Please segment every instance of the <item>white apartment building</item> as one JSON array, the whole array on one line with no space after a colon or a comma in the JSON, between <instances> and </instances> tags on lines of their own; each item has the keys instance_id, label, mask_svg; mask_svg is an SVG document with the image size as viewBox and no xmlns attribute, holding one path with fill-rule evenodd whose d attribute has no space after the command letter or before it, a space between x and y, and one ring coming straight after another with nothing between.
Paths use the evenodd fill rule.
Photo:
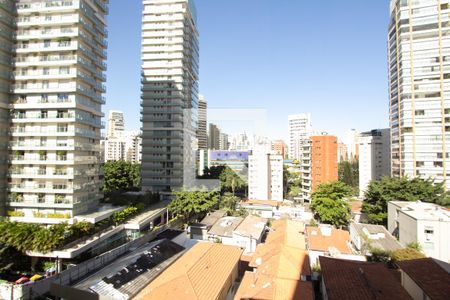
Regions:
<instances>
[{"instance_id":1,"label":"white apartment building","mask_svg":"<svg viewBox=\"0 0 450 300\"><path fill-rule=\"evenodd\" d=\"M288 151L290 159L295 159L299 161L302 159L302 148L303 144L307 139L310 135L312 131L311 118L311 113L306 114L288 115L289 127L289 140Z\"/></svg>"},{"instance_id":2,"label":"white apartment building","mask_svg":"<svg viewBox=\"0 0 450 300\"><path fill-rule=\"evenodd\" d=\"M390 233L397 237L402 245L406 246L411 243L419 243L424 253L428 256L450 263L450 210L435 204L419 202L392 201L388 203L388 229Z\"/></svg>"},{"instance_id":3,"label":"white apartment building","mask_svg":"<svg viewBox=\"0 0 450 300\"><path fill-rule=\"evenodd\" d=\"M197 146L196 131L197 127L199 48L196 13L193 0L143 0L142 41L142 131L142 189L158 192L168 192L184 186L192 186L195 178L195 153Z\"/></svg>"},{"instance_id":4,"label":"white apartment building","mask_svg":"<svg viewBox=\"0 0 450 300\"><path fill-rule=\"evenodd\" d=\"M7 213L13 220L40 223L70 222L72 218L96 208L102 196L102 185L100 165L101 107L105 100L102 96L104 92L106 48L106 29L107 0L74 0L54 1L21 0L15 1L16 23L13 69L14 84L11 88L10 107L11 111L10 148L8 182L8 194ZM13 1L1 1L1 8ZM0 43L0 48L4 47L5 43Z\"/></svg>"},{"instance_id":5,"label":"white apartment building","mask_svg":"<svg viewBox=\"0 0 450 300\"><path fill-rule=\"evenodd\" d=\"M391 0L390 5L391 20L389 27L388 40L390 95L390 114L392 169L392 176L403 176L427 178L434 178L438 182L445 182L448 190L450 182L447 178L450 174L449 164L450 140L450 37L447 33L450 28L450 5L448 0L418 0L414 1L400 0Z\"/></svg>"},{"instance_id":6,"label":"white apartment building","mask_svg":"<svg viewBox=\"0 0 450 300\"><path fill-rule=\"evenodd\" d=\"M351 129L346 131L345 136L345 143L347 150L347 159L351 161L352 160L358 160L359 151L358 146L359 146L358 142L359 134L355 129Z\"/></svg>"},{"instance_id":7,"label":"white apartment building","mask_svg":"<svg viewBox=\"0 0 450 300\"><path fill-rule=\"evenodd\" d=\"M125 131L119 135L116 132L114 137L104 140L104 149L105 153L104 157L104 161L113 161L124 160L133 163L141 163L142 140L140 132L132 131Z\"/></svg>"},{"instance_id":8,"label":"white apartment building","mask_svg":"<svg viewBox=\"0 0 450 300\"><path fill-rule=\"evenodd\" d=\"M230 146L230 150L241 151L248 151L250 148L250 143L247 135L245 132L232 136Z\"/></svg>"},{"instance_id":9,"label":"white apartment building","mask_svg":"<svg viewBox=\"0 0 450 300\"><path fill-rule=\"evenodd\" d=\"M270 200L283 201L283 156L268 151L256 150L249 156L248 187L249 191L248 198L256 200Z\"/></svg>"},{"instance_id":10,"label":"white apartment building","mask_svg":"<svg viewBox=\"0 0 450 300\"><path fill-rule=\"evenodd\" d=\"M391 172L390 137L390 128L386 129L377 129L370 131L361 133L358 138L359 152L359 184L360 196L362 197L368 186L370 181L379 179L384 176L390 176Z\"/></svg>"},{"instance_id":11,"label":"white apartment building","mask_svg":"<svg viewBox=\"0 0 450 300\"><path fill-rule=\"evenodd\" d=\"M10 93L12 68L12 53L14 45L14 36L15 30L14 19L15 7L13 1L0 1L0 215L4 215L6 210L7 188L8 156L9 126Z\"/></svg>"},{"instance_id":12,"label":"white apartment building","mask_svg":"<svg viewBox=\"0 0 450 300\"><path fill-rule=\"evenodd\" d=\"M108 125L107 138L111 138L115 136L119 135L123 133L125 129L124 120L124 116L122 111L118 111L112 110L108 112Z\"/></svg>"},{"instance_id":13,"label":"white apartment building","mask_svg":"<svg viewBox=\"0 0 450 300\"><path fill-rule=\"evenodd\" d=\"M205 96L199 95L198 112L198 126L197 130L198 148L200 150L207 150L208 148L208 142L207 121L207 103L204 97Z\"/></svg>"}]
</instances>

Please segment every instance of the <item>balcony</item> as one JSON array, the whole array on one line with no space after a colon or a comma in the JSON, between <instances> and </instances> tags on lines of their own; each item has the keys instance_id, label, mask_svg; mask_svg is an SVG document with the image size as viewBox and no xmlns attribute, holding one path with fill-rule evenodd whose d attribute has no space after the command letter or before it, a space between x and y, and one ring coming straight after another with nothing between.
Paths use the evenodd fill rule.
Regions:
<instances>
[{"instance_id":1,"label":"balcony","mask_svg":"<svg viewBox=\"0 0 450 300\"><path fill-rule=\"evenodd\" d=\"M69 11L77 9L80 6L79 1L75 0L71 1L67 1L63 0L64 1L54 1L42 2L20 3L16 4L17 11L19 14L26 13L40 12L53 11L60 11L69 10Z\"/></svg>"}]
</instances>

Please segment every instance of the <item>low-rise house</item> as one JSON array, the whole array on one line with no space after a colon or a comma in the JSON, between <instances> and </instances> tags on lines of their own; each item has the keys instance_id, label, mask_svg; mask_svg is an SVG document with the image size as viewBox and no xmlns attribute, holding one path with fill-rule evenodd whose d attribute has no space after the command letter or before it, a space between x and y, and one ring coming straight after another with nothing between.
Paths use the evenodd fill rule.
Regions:
<instances>
[{"instance_id":1,"label":"low-rise house","mask_svg":"<svg viewBox=\"0 0 450 300\"><path fill-rule=\"evenodd\" d=\"M257 245L260 244L266 229L267 219L262 218L255 216L250 215L245 218L233 232L233 238L235 245L240 247L244 249L244 254L248 254L253 253L256 249Z\"/></svg>"},{"instance_id":2,"label":"low-rise house","mask_svg":"<svg viewBox=\"0 0 450 300\"><path fill-rule=\"evenodd\" d=\"M354 222L359 223L366 223L369 221L368 218L367 214L362 212L362 207L363 201L358 200L354 200L349 203L350 204L351 212L351 217Z\"/></svg>"},{"instance_id":3,"label":"low-rise house","mask_svg":"<svg viewBox=\"0 0 450 300\"><path fill-rule=\"evenodd\" d=\"M307 235L306 240L307 248L309 252L310 261L312 266L318 263L318 256L328 256L347 259L365 260L365 256L354 255L350 245L350 236L348 231L337 229L330 225L322 224L318 227L307 227L306 230Z\"/></svg>"},{"instance_id":4,"label":"low-rise house","mask_svg":"<svg viewBox=\"0 0 450 300\"><path fill-rule=\"evenodd\" d=\"M275 214L276 215L281 203L280 201L268 200L256 200L248 199L248 200L240 202L240 207L243 208L249 212L249 214L253 214L258 215L261 217L269 219L274 218Z\"/></svg>"},{"instance_id":5,"label":"low-rise house","mask_svg":"<svg viewBox=\"0 0 450 300\"><path fill-rule=\"evenodd\" d=\"M444 207L435 204L420 202L392 201L388 203L388 229L394 236L398 237L400 243L405 246L411 243L419 243L423 251L426 255L446 262L450 262L450 210Z\"/></svg>"},{"instance_id":6,"label":"low-rise house","mask_svg":"<svg viewBox=\"0 0 450 300\"><path fill-rule=\"evenodd\" d=\"M219 210L207 214L204 219L200 222L198 223L194 223L189 226L189 230L190 238L192 239L203 240L207 240L208 238L208 232L211 228L217 221L218 220L223 217L226 216L226 212L221 210Z\"/></svg>"},{"instance_id":7,"label":"low-rise house","mask_svg":"<svg viewBox=\"0 0 450 300\"><path fill-rule=\"evenodd\" d=\"M416 300L445 300L450 298L450 264L430 258L424 258L422 259L418 259L403 261L397 263L401 272L401 281L402 285L412 298Z\"/></svg>"},{"instance_id":8,"label":"low-rise house","mask_svg":"<svg viewBox=\"0 0 450 300\"><path fill-rule=\"evenodd\" d=\"M273 224L265 243L259 245L248 266L253 267L253 271L246 271L244 275L238 290L235 296L235 300L246 299L258 299L263 300L280 299L314 299L311 279L311 271L307 252L305 249L305 241L303 233L304 225L301 223L289 220L276 220Z\"/></svg>"},{"instance_id":9,"label":"low-rise house","mask_svg":"<svg viewBox=\"0 0 450 300\"><path fill-rule=\"evenodd\" d=\"M352 222L350 225L350 237L353 247L364 255L368 255L372 249L377 249L385 251L394 251L403 248L401 244L390 234L384 226L380 225L356 223Z\"/></svg>"},{"instance_id":10,"label":"low-rise house","mask_svg":"<svg viewBox=\"0 0 450 300\"><path fill-rule=\"evenodd\" d=\"M208 232L208 240L215 242L220 242L226 245L235 245L236 243L233 236L233 233L243 220L243 218L239 217L228 216L218 219Z\"/></svg>"},{"instance_id":11,"label":"low-rise house","mask_svg":"<svg viewBox=\"0 0 450 300\"><path fill-rule=\"evenodd\" d=\"M232 294L233 290L232 288L238 275L238 264L242 251L240 248L216 243L209 243L199 242L182 256L148 285L137 295L135 299L157 300L190 299L213 299L224 300Z\"/></svg>"},{"instance_id":12,"label":"low-rise house","mask_svg":"<svg viewBox=\"0 0 450 300\"><path fill-rule=\"evenodd\" d=\"M388 269L384 263L365 262L348 260L319 256L322 278L321 286L322 296L323 300L351 300L355 299L376 300L389 300L393 299L400 300L408 300L412 299L403 287L395 275L395 270Z\"/></svg>"}]
</instances>

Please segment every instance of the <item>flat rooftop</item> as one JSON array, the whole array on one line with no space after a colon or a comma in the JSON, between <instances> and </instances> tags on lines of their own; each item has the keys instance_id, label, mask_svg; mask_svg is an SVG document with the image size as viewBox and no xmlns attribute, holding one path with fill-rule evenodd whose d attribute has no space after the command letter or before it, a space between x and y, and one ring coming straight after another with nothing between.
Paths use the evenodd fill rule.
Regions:
<instances>
[{"instance_id":1,"label":"flat rooftop","mask_svg":"<svg viewBox=\"0 0 450 300\"><path fill-rule=\"evenodd\" d=\"M369 242L372 247L376 248L391 251L395 251L404 247L388 232L384 226L380 225L369 224L355 223L351 223L350 230L354 229L359 236L363 237L367 237Z\"/></svg>"},{"instance_id":2,"label":"flat rooftop","mask_svg":"<svg viewBox=\"0 0 450 300\"><path fill-rule=\"evenodd\" d=\"M92 211L87 213L74 216L74 219L78 221L85 221L91 223L96 223L101 221L111 216L115 212L123 210L126 207L122 206L114 206L110 204L102 204L104 205L99 205L95 211Z\"/></svg>"},{"instance_id":3,"label":"flat rooftop","mask_svg":"<svg viewBox=\"0 0 450 300\"><path fill-rule=\"evenodd\" d=\"M260 217L249 215L243 220L235 230L234 233L235 233L242 236L250 237L258 239L261 237L265 229L268 220Z\"/></svg>"},{"instance_id":4,"label":"flat rooftop","mask_svg":"<svg viewBox=\"0 0 450 300\"><path fill-rule=\"evenodd\" d=\"M171 202L168 200L164 201L160 201L152 205L125 223L125 229L139 229L148 222L149 222L154 218L158 216L163 212L167 210L167 205Z\"/></svg>"},{"instance_id":5,"label":"flat rooftop","mask_svg":"<svg viewBox=\"0 0 450 300\"><path fill-rule=\"evenodd\" d=\"M92 292L104 296L115 298L119 296L124 299L132 297L148 284L183 253L183 247L167 239L164 239L148 243L118 258L111 264L106 266L102 269L76 284L75 288Z\"/></svg>"},{"instance_id":6,"label":"flat rooftop","mask_svg":"<svg viewBox=\"0 0 450 300\"><path fill-rule=\"evenodd\" d=\"M218 220L217 221L211 228L208 232L208 234L218 236L227 237L231 237L233 236L233 232L239 225L243 220L243 218L239 217L234 217L228 216L230 217L223 217Z\"/></svg>"},{"instance_id":7,"label":"flat rooftop","mask_svg":"<svg viewBox=\"0 0 450 300\"><path fill-rule=\"evenodd\" d=\"M401 212L417 220L426 220L446 222L450 222L450 210L442 206L432 203L428 203L419 201L415 202L399 201L391 201L391 203L395 205L400 208L401 208Z\"/></svg>"},{"instance_id":8,"label":"flat rooftop","mask_svg":"<svg viewBox=\"0 0 450 300\"><path fill-rule=\"evenodd\" d=\"M226 212L222 210L218 210L207 214L207 216L205 216L201 222L197 223L191 224L191 226L204 226L208 229L210 229L217 221L218 220L223 217L226 216Z\"/></svg>"}]
</instances>

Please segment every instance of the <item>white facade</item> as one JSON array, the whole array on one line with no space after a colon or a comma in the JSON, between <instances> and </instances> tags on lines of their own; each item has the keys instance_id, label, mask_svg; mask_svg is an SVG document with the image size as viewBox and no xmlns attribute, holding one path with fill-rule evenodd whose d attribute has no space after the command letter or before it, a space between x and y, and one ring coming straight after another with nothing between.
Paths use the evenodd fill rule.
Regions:
<instances>
[{"instance_id":1,"label":"white facade","mask_svg":"<svg viewBox=\"0 0 450 300\"><path fill-rule=\"evenodd\" d=\"M113 137L110 137L104 141L104 149L105 153L104 158L105 162L108 161L113 161L124 160L133 163L141 163L142 140L140 132L132 131L125 131L119 134L115 132Z\"/></svg>"},{"instance_id":2,"label":"white facade","mask_svg":"<svg viewBox=\"0 0 450 300\"><path fill-rule=\"evenodd\" d=\"M20 0L15 2L17 11L13 71L15 85L11 86L10 170L8 175L9 187L8 215L19 221L43 223L53 223L60 221L68 221L77 215L87 212L97 207L98 201L102 197L101 190L102 185L100 165L100 136L103 99L106 63L106 28L107 0L36 1ZM0 49L5 44L0 43Z\"/></svg>"},{"instance_id":3,"label":"white facade","mask_svg":"<svg viewBox=\"0 0 450 300\"><path fill-rule=\"evenodd\" d=\"M358 140L359 134L355 129L351 129L346 131L345 138L345 143L347 150L347 159L351 161L352 160L357 160L358 158L358 151L359 153L358 144Z\"/></svg>"},{"instance_id":4,"label":"white facade","mask_svg":"<svg viewBox=\"0 0 450 300\"><path fill-rule=\"evenodd\" d=\"M142 71L143 75L142 96L142 148L142 189L157 192L169 192L184 186L191 187L195 178L195 169L197 141L196 137L198 106L198 84L199 52L197 24L195 7L193 0L143 0L142 41Z\"/></svg>"},{"instance_id":5,"label":"white facade","mask_svg":"<svg viewBox=\"0 0 450 300\"><path fill-rule=\"evenodd\" d=\"M435 204L420 202L392 201L388 203L388 229L391 234L398 237L400 243L405 246L411 243L419 243L423 251L426 255L446 262L450 262L450 213L447 209Z\"/></svg>"},{"instance_id":6,"label":"white facade","mask_svg":"<svg viewBox=\"0 0 450 300\"><path fill-rule=\"evenodd\" d=\"M418 1L391 0L391 22L389 26L388 41L390 93L390 113L392 168L392 176L402 176L428 178L434 178L438 182L445 182L448 190L450 182L447 178L450 174L449 166L450 138L450 37L447 32L450 28L450 6L448 1L416 0Z\"/></svg>"},{"instance_id":7,"label":"white facade","mask_svg":"<svg viewBox=\"0 0 450 300\"><path fill-rule=\"evenodd\" d=\"M379 130L374 130L367 132L361 133L358 139L359 143L359 182L360 196L363 196L371 180L377 180L384 176L390 176L391 172L390 137L390 129L381 129Z\"/></svg>"},{"instance_id":8,"label":"white facade","mask_svg":"<svg viewBox=\"0 0 450 300\"><path fill-rule=\"evenodd\" d=\"M308 114L288 115L289 127L289 141L288 150L290 159L295 159L299 161L302 159L302 146L305 140L311 135L312 131L311 119L311 115L309 112Z\"/></svg>"},{"instance_id":9,"label":"white facade","mask_svg":"<svg viewBox=\"0 0 450 300\"><path fill-rule=\"evenodd\" d=\"M231 139L230 146L230 150L243 151L248 151L250 148L250 143L247 135L245 132L233 136Z\"/></svg>"},{"instance_id":10,"label":"white facade","mask_svg":"<svg viewBox=\"0 0 450 300\"><path fill-rule=\"evenodd\" d=\"M249 166L248 179L249 199L264 200L272 200L283 201L283 156L263 151L254 151L254 153L249 156Z\"/></svg>"},{"instance_id":11,"label":"white facade","mask_svg":"<svg viewBox=\"0 0 450 300\"><path fill-rule=\"evenodd\" d=\"M107 138L111 138L115 136L119 135L123 133L125 129L123 112L119 111L117 111L111 110L113 111L109 111L108 118L108 125Z\"/></svg>"}]
</instances>

